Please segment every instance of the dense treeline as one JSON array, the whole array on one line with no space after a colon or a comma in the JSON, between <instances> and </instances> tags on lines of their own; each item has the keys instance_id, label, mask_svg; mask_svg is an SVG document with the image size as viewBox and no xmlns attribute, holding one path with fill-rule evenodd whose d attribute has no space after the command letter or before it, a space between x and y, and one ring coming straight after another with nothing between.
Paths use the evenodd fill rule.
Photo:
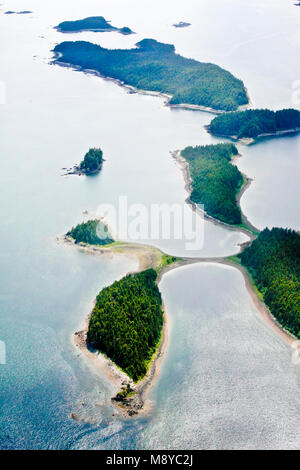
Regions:
<instances>
[{"instance_id":1,"label":"dense treeline","mask_svg":"<svg viewBox=\"0 0 300 470\"><path fill-rule=\"evenodd\" d=\"M229 72L211 63L203 63L177 55L173 45L160 43L151 39L145 39L137 44L137 48L126 50L110 50L88 42L63 42L55 47L54 52L59 53L58 63L62 62L98 71L103 75L120 80L127 84L140 89L166 93L172 95L171 104L185 103L204 106L226 111L235 110L240 106L248 103L248 98L242 81L237 79Z\"/></svg>"},{"instance_id":2,"label":"dense treeline","mask_svg":"<svg viewBox=\"0 0 300 470\"><path fill-rule=\"evenodd\" d=\"M237 148L232 144L218 144L205 146L187 147L180 154L189 162L190 173L192 181L192 190L190 198L193 202L204 205L204 210L210 215L217 219L230 224L241 224L242 221L240 209L236 201L236 195L243 183L243 177L238 168L230 163L232 156L238 154Z\"/></svg>"},{"instance_id":3,"label":"dense treeline","mask_svg":"<svg viewBox=\"0 0 300 470\"><path fill-rule=\"evenodd\" d=\"M87 338L88 343L107 355L135 381L143 377L147 370L147 366L159 342L163 323L163 316L161 295L156 284L157 272L151 268L140 273L128 275L119 281L114 282L111 286L103 289L97 297L96 304L91 315Z\"/></svg>"},{"instance_id":4,"label":"dense treeline","mask_svg":"<svg viewBox=\"0 0 300 470\"><path fill-rule=\"evenodd\" d=\"M90 220L86 222L79 224L71 229L66 235L72 237L75 241L75 243L84 242L93 245L103 245L111 243L114 241L111 235L108 230L107 226L101 221L97 220Z\"/></svg>"},{"instance_id":5,"label":"dense treeline","mask_svg":"<svg viewBox=\"0 0 300 470\"><path fill-rule=\"evenodd\" d=\"M263 295L266 304L272 313L284 327L300 338L300 235L294 231L280 228L273 228L272 230L266 229L260 233L257 239L238 256L241 258L242 264L246 266L251 274L258 289Z\"/></svg>"},{"instance_id":6,"label":"dense treeline","mask_svg":"<svg viewBox=\"0 0 300 470\"><path fill-rule=\"evenodd\" d=\"M115 27L105 20L105 18L101 16L94 17L88 17L84 19L72 21L65 21L60 23L56 28L59 32L69 32L69 33L81 31L117 31L123 34L131 34L133 33L130 28L126 27L120 28Z\"/></svg>"},{"instance_id":7,"label":"dense treeline","mask_svg":"<svg viewBox=\"0 0 300 470\"><path fill-rule=\"evenodd\" d=\"M92 173L100 170L103 162L103 153L101 149L97 148L92 148L86 153L83 160L80 164L80 169L86 173Z\"/></svg>"},{"instance_id":8,"label":"dense treeline","mask_svg":"<svg viewBox=\"0 0 300 470\"><path fill-rule=\"evenodd\" d=\"M254 138L262 134L273 133L290 130L300 127L300 111L293 109L286 109L274 112L266 109L262 109L260 110L248 110L241 112L234 112L218 116L212 120L209 126L209 130L212 134L226 136L241 138L245 137L250 138Z\"/></svg>"}]
</instances>

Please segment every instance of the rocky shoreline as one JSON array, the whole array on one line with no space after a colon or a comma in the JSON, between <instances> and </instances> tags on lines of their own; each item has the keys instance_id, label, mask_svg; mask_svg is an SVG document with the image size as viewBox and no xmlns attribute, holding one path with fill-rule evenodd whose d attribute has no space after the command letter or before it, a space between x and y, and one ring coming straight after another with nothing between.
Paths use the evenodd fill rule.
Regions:
<instances>
[{"instance_id":1,"label":"rocky shoreline","mask_svg":"<svg viewBox=\"0 0 300 470\"><path fill-rule=\"evenodd\" d=\"M76 175L80 176L83 175L87 175L87 176L99 173L101 171L102 167L102 162L95 170L91 171L85 171L84 169L80 168L80 164L76 165L75 164L73 168L65 168L67 167L62 168L62 170L66 170L66 173L64 173L60 176Z\"/></svg>"}]
</instances>

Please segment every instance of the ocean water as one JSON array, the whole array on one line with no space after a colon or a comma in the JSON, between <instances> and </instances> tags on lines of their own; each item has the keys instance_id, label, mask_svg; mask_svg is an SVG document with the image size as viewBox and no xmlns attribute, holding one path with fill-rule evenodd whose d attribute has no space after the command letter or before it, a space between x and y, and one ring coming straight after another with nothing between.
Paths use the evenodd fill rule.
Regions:
<instances>
[{"instance_id":1,"label":"ocean water","mask_svg":"<svg viewBox=\"0 0 300 470\"><path fill-rule=\"evenodd\" d=\"M298 79L298 58L300 11L284 0L259 2L217 1L165 1L157 7L150 1L47 1L3 2L0 13L0 51L2 102L0 106L1 210L0 241L0 339L6 343L7 363L0 366L0 449L145 448L296 448L299 444L299 369L292 364L290 350L260 317L245 288L242 276L237 270L216 264L202 264L181 268L164 276L161 286L171 323L169 345L159 378L152 390L153 414L128 420L117 415L109 402L113 386L102 376L89 368L72 344L72 335L82 324L100 289L137 267L136 261L123 257L101 258L58 243L56 237L80 221L93 215L101 203L117 204L119 195L127 196L129 203L175 203L183 205L187 196L181 171L168 152L185 146L218 142L202 128L214 116L208 113L168 109L159 98L130 94L111 82L50 64L53 45L64 40L89 40L107 47L131 47L146 36L174 44L181 55L219 64L244 80L254 106L273 108L295 107L292 84ZM299 227L299 136L270 139L250 147L238 146L242 156L237 165L255 181L242 197L241 205L251 222L262 229L265 225ZM245 235L205 221L203 247L191 255L216 257L237 253L239 243L248 240ZM85 33L65 36L53 30L53 26L66 19L76 19L101 14L115 25L131 27L138 34L126 37L116 33ZM61 176L63 167L72 167L92 146L102 146L106 160L101 173L95 177ZM170 254L189 255L183 242L162 240L152 242ZM4 15L5 10L33 10L32 15ZM193 23L190 28L176 29L170 25L181 20ZM78 422L70 418L71 412L79 416ZM284 55L285 67L279 58Z\"/></svg>"}]
</instances>

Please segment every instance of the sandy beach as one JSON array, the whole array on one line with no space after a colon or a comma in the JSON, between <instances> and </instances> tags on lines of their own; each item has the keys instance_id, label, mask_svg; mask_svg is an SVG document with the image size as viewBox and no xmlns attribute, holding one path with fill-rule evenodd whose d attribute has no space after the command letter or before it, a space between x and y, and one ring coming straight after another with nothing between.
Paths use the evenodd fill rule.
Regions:
<instances>
[{"instance_id":1,"label":"sandy beach","mask_svg":"<svg viewBox=\"0 0 300 470\"><path fill-rule=\"evenodd\" d=\"M253 180L253 179L249 178L245 173L241 172L243 176L244 180L244 182L237 195L236 200L241 212L242 219L243 223L249 227L252 231L256 232L260 232L260 230L252 224L244 213L243 213L240 202L242 197L245 192L250 186ZM236 165L239 158L243 158L241 154L238 154L232 158L231 163L232 165Z\"/></svg>"}]
</instances>

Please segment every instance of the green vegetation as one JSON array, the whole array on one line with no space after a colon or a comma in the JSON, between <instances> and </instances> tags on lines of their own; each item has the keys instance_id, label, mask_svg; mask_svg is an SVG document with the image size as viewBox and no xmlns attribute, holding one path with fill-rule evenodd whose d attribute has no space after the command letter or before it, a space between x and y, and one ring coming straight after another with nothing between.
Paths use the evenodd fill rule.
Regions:
<instances>
[{"instance_id":1,"label":"green vegetation","mask_svg":"<svg viewBox=\"0 0 300 470\"><path fill-rule=\"evenodd\" d=\"M55 47L54 52L59 55L56 61L58 63L65 63L100 72L104 76L114 78L139 89L165 93L172 95L170 104L189 104L209 107L219 110L231 111L236 109L240 106L248 103L247 95L242 81L237 79L229 72L211 63L201 63L192 59L188 59L176 54L173 45L160 43L152 39L145 39L137 44L137 48L126 50L109 50L98 45L83 41L69 42L63 42Z\"/></svg>"},{"instance_id":2,"label":"green vegetation","mask_svg":"<svg viewBox=\"0 0 300 470\"><path fill-rule=\"evenodd\" d=\"M102 166L103 160L103 153L101 149L93 148L86 153L83 160L80 164L80 170L81 170L87 174L96 172L100 170Z\"/></svg>"},{"instance_id":3,"label":"green vegetation","mask_svg":"<svg viewBox=\"0 0 300 470\"><path fill-rule=\"evenodd\" d=\"M156 270L158 273L167 266L180 260L180 258L179 257L171 256L166 254L162 254L161 259L161 261Z\"/></svg>"},{"instance_id":4,"label":"green vegetation","mask_svg":"<svg viewBox=\"0 0 300 470\"><path fill-rule=\"evenodd\" d=\"M114 242L112 237L108 230L107 226L102 222L98 220L90 220L86 222L79 224L71 229L66 235L69 236L75 240L75 244L81 242L93 245L105 245Z\"/></svg>"},{"instance_id":5,"label":"green vegetation","mask_svg":"<svg viewBox=\"0 0 300 470\"><path fill-rule=\"evenodd\" d=\"M225 258L231 261L240 265L241 265L241 259L236 255L232 255Z\"/></svg>"},{"instance_id":6,"label":"green vegetation","mask_svg":"<svg viewBox=\"0 0 300 470\"><path fill-rule=\"evenodd\" d=\"M98 349L110 358L135 381L141 379L147 371L147 367L159 343L163 322L163 316L161 295L156 284L157 272L151 268L147 270L136 274L130 274L119 281L114 282L111 286L103 289L97 297L96 304L91 315L87 337L88 343L93 347Z\"/></svg>"},{"instance_id":7,"label":"green vegetation","mask_svg":"<svg viewBox=\"0 0 300 470\"><path fill-rule=\"evenodd\" d=\"M231 137L235 137L239 139L244 137L249 138L255 138L263 134L272 134L278 132L291 130L292 131L300 127L300 111L293 109L286 109L274 112L275 111L266 110L248 110L241 112L236 112L220 115L213 119L208 127L209 130L212 134Z\"/></svg>"},{"instance_id":8,"label":"green vegetation","mask_svg":"<svg viewBox=\"0 0 300 470\"><path fill-rule=\"evenodd\" d=\"M272 230L266 229L260 233L257 239L247 248L242 253L238 255L242 263L249 271L257 288L262 295L264 301L272 313L284 327L300 339L300 235L296 232L291 230L279 228L273 228Z\"/></svg>"},{"instance_id":9,"label":"green vegetation","mask_svg":"<svg viewBox=\"0 0 300 470\"><path fill-rule=\"evenodd\" d=\"M114 27L101 16L94 17L89 17L84 19L73 21L65 21L59 24L56 28L59 32L71 33L83 31L92 31L96 32L115 31L119 32L125 35L129 34L133 34L133 31L129 27L118 28Z\"/></svg>"},{"instance_id":10,"label":"green vegetation","mask_svg":"<svg viewBox=\"0 0 300 470\"><path fill-rule=\"evenodd\" d=\"M207 214L228 224L238 225L242 223L241 212L236 200L236 196L244 181L243 177L238 168L230 163L232 156L238 154L237 148L232 144L219 144L206 146L188 147L181 152L182 157L186 159L189 164L191 179L192 177L192 190L190 198L194 203L203 204Z\"/></svg>"}]
</instances>

